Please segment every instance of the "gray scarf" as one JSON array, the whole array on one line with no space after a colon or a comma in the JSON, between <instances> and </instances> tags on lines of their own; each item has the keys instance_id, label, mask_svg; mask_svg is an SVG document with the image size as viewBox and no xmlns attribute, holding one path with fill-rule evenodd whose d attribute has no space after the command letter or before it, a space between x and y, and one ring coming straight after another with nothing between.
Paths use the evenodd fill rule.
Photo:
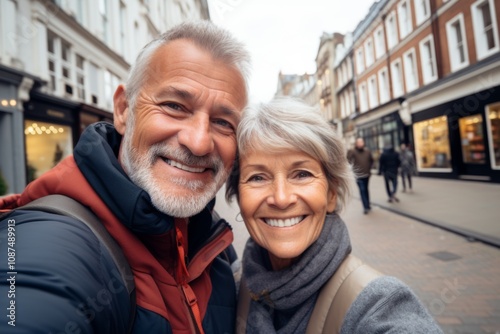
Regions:
<instances>
[{"instance_id":1,"label":"gray scarf","mask_svg":"<svg viewBox=\"0 0 500 334\"><path fill-rule=\"evenodd\" d=\"M305 333L307 325L316 301L320 289L335 272L344 259L351 251L350 240L346 226L337 214L331 214L326 216L325 222L321 233L317 241L310 246L301 256L299 260L287 268L279 271L272 271L267 251L259 246L251 239L246 243L243 259L243 275L252 299L247 320L247 326L246 333L298 333Z\"/></svg>"}]
</instances>

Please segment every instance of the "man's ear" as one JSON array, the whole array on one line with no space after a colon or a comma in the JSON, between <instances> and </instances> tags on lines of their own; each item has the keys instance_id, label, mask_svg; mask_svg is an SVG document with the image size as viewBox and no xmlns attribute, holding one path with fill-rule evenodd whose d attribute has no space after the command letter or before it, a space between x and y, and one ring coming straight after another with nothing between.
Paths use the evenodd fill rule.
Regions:
<instances>
[{"instance_id":1,"label":"man's ear","mask_svg":"<svg viewBox=\"0 0 500 334\"><path fill-rule=\"evenodd\" d=\"M126 123L129 110L128 102L126 96L126 91L124 85L119 85L116 90L113 97L114 105L114 126L118 133L124 135L126 127Z\"/></svg>"}]
</instances>

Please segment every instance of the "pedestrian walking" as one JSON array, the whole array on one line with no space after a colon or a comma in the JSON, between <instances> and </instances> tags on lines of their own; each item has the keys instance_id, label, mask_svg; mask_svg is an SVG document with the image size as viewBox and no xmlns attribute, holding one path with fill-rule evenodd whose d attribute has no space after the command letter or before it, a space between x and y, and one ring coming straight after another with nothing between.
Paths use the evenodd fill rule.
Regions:
<instances>
[{"instance_id":1,"label":"pedestrian walking","mask_svg":"<svg viewBox=\"0 0 500 334\"><path fill-rule=\"evenodd\" d=\"M369 194L369 179L371 174L371 170L374 160L372 154L369 149L366 148L363 138L356 138L355 148L348 151L347 156L348 161L350 162L356 175L356 181L359 188L360 195L362 202L364 210L364 214L367 214L371 209Z\"/></svg>"},{"instance_id":2,"label":"pedestrian walking","mask_svg":"<svg viewBox=\"0 0 500 334\"><path fill-rule=\"evenodd\" d=\"M398 169L400 165L400 160L399 155L394 149L392 145L386 145L383 152L380 157L379 164L379 175L383 175L385 183L386 190L388 197L388 202L392 202L394 201L399 202L399 200L396 196L397 188L397 183Z\"/></svg>"},{"instance_id":3,"label":"pedestrian walking","mask_svg":"<svg viewBox=\"0 0 500 334\"><path fill-rule=\"evenodd\" d=\"M415 175L416 169L415 161L413 152L403 143L400 147L401 151L399 155L400 161L401 162L400 169L401 178L402 180L403 192L406 192L406 179L408 182L409 190L412 191L412 175Z\"/></svg>"}]
</instances>

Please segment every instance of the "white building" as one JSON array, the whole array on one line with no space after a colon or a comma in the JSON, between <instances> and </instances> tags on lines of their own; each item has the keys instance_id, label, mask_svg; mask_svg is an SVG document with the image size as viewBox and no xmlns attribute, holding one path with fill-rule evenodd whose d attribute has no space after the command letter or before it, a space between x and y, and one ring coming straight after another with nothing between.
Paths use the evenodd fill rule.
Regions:
<instances>
[{"instance_id":1,"label":"white building","mask_svg":"<svg viewBox=\"0 0 500 334\"><path fill-rule=\"evenodd\" d=\"M188 19L209 19L207 0L0 0L0 171L9 186L8 192L20 192L27 182L49 169L63 157L72 153L73 147L84 128L92 122L112 119L112 95L117 85L126 79L130 65L147 42L174 25Z\"/></svg>"}]
</instances>

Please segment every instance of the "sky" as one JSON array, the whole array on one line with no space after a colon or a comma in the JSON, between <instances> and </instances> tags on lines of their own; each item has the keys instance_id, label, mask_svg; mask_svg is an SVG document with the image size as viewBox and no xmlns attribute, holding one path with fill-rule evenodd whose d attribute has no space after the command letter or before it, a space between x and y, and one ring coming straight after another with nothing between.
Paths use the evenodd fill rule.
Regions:
<instances>
[{"instance_id":1,"label":"sky","mask_svg":"<svg viewBox=\"0 0 500 334\"><path fill-rule=\"evenodd\" d=\"M366 16L370 7L376 0L208 0L210 13L212 21L232 32L234 36L246 45L252 57L252 72L250 82L250 102L263 102L272 98L276 92L278 75L280 71L285 74L295 74L314 73L316 68L315 61L322 32L330 33L335 32L343 33L352 32L360 21Z\"/></svg>"}]
</instances>

